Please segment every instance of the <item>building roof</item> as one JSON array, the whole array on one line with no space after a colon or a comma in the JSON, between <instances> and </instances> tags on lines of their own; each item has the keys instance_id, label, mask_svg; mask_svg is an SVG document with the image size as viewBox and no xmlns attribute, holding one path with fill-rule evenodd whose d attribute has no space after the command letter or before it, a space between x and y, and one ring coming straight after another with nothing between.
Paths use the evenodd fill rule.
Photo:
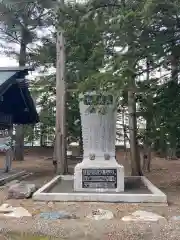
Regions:
<instances>
[{"instance_id":1,"label":"building roof","mask_svg":"<svg viewBox=\"0 0 180 240\"><path fill-rule=\"evenodd\" d=\"M32 68L26 67L9 67L7 68L0 68L0 116L3 115L12 116L12 123L17 124L32 124L36 123L40 120L39 119L33 99L28 88L27 80L25 80L25 78L28 74L28 72L33 70ZM1 122L0 122L1 125L3 123Z\"/></svg>"},{"instance_id":2,"label":"building roof","mask_svg":"<svg viewBox=\"0 0 180 240\"><path fill-rule=\"evenodd\" d=\"M31 71L35 70L31 67L25 66L21 66L23 67L0 67L0 72L5 71L9 71L7 72L12 71L21 71L24 70Z\"/></svg>"}]
</instances>

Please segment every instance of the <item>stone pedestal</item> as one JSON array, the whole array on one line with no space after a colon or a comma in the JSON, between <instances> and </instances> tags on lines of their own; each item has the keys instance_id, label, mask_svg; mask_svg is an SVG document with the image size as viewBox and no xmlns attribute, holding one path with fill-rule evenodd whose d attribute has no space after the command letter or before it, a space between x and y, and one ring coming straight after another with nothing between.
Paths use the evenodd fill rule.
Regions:
<instances>
[{"instance_id":1,"label":"stone pedestal","mask_svg":"<svg viewBox=\"0 0 180 240\"><path fill-rule=\"evenodd\" d=\"M114 108L113 101L113 97L108 95L103 96L105 102L102 102L102 97L96 98L100 101L96 107L92 108L92 97L97 95L93 93L84 96L80 102L81 123L82 127L83 143L83 148L84 152L83 157L83 161L76 165L74 175L74 190L84 192L120 192L124 191L124 168L116 162L115 155L116 126L116 112ZM100 108L105 110L99 112Z\"/></svg>"}]
</instances>

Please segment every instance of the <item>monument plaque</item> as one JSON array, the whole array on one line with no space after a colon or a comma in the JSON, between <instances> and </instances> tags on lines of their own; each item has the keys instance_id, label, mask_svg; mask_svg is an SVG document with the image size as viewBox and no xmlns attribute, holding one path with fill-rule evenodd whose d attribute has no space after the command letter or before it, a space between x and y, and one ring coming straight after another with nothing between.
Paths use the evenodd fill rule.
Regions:
<instances>
[{"instance_id":1,"label":"monument plaque","mask_svg":"<svg viewBox=\"0 0 180 240\"><path fill-rule=\"evenodd\" d=\"M84 98L84 104L87 105L106 105L113 104L113 96L111 95L105 95L105 96L98 94L94 95L85 95Z\"/></svg>"},{"instance_id":2,"label":"monument plaque","mask_svg":"<svg viewBox=\"0 0 180 240\"><path fill-rule=\"evenodd\" d=\"M112 192L124 192L124 169L122 165L118 164L115 158L116 127L116 121L117 109L115 108L116 104L116 99L112 94L106 93L87 92L79 95L80 101L79 106L80 108L81 120L83 143L83 161L75 166L74 173L74 191L79 192Z\"/></svg>"},{"instance_id":3,"label":"monument plaque","mask_svg":"<svg viewBox=\"0 0 180 240\"><path fill-rule=\"evenodd\" d=\"M82 188L106 188L112 189L113 188L117 188L117 169L82 169Z\"/></svg>"}]
</instances>

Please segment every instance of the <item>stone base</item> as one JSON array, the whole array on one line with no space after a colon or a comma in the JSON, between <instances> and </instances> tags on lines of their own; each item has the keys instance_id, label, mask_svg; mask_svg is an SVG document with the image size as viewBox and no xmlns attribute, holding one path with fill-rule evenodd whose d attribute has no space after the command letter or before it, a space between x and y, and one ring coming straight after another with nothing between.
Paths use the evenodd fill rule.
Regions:
<instances>
[{"instance_id":1,"label":"stone base","mask_svg":"<svg viewBox=\"0 0 180 240\"><path fill-rule=\"evenodd\" d=\"M76 166L74 170L74 191L81 192L123 192L124 190L124 168L123 166L118 164L115 159L110 159L112 160L94 160L96 161L89 160L85 160L78 164ZM110 173L113 172L112 174Z\"/></svg>"},{"instance_id":2,"label":"stone base","mask_svg":"<svg viewBox=\"0 0 180 240\"><path fill-rule=\"evenodd\" d=\"M143 206L167 206L167 196L160 190L156 187L145 177L125 177L125 191L120 193L116 192L75 192L73 184L74 182L74 175L58 175L39 189L33 196L33 200L51 202L49 201L72 202L101 202L124 203L143 203ZM140 186L136 184L132 184L140 181L144 187ZM127 189L127 185L128 181L130 184Z\"/></svg>"}]
</instances>

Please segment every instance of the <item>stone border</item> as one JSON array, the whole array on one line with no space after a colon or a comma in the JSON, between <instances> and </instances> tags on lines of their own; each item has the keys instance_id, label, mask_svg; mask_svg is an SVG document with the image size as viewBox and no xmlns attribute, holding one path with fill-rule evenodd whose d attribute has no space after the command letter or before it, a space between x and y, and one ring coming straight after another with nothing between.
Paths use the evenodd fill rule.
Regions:
<instances>
[{"instance_id":1,"label":"stone border","mask_svg":"<svg viewBox=\"0 0 180 240\"><path fill-rule=\"evenodd\" d=\"M20 171L20 172L15 173L6 177L0 178L0 186L1 186L19 177L23 176L28 172L24 171Z\"/></svg>"},{"instance_id":2,"label":"stone border","mask_svg":"<svg viewBox=\"0 0 180 240\"><path fill-rule=\"evenodd\" d=\"M89 193L81 192L83 193L78 192L68 193L48 193L48 190L54 186L60 179L67 180L72 180L74 176L62 176L58 175L49 182L46 184L33 194L33 200L38 201L59 201L64 202L62 201L77 202L75 201L81 202L79 201L86 202L106 202L127 203L166 203L167 205L167 196L160 190L151 183L147 178L143 176L141 177L128 177L131 178L135 178L133 179L141 178L142 181L151 193L149 194L134 194L128 193L130 194L120 193L96 193Z\"/></svg>"}]
</instances>

